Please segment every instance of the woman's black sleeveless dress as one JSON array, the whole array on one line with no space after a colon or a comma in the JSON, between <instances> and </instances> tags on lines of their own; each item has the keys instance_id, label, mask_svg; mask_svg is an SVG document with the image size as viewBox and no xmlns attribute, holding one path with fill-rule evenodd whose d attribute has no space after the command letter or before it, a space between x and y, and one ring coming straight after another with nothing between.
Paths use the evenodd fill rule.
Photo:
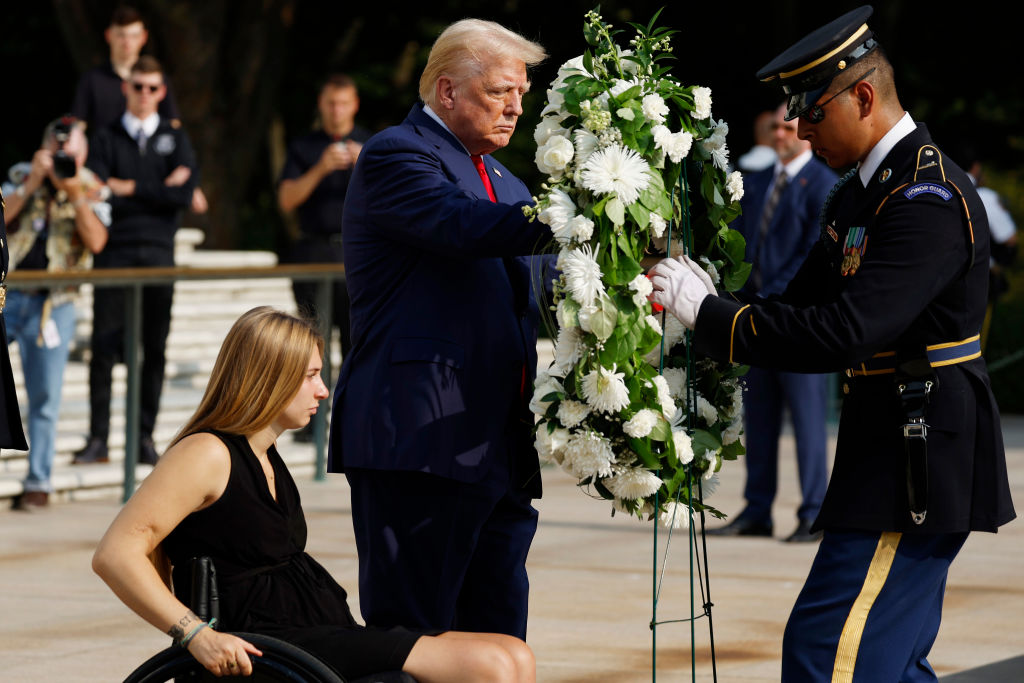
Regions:
<instances>
[{"instance_id":1,"label":"woman's black sleeveless dress","mask_svg":"<svg viewBox=\"0 0 1024 683\"><path fill-rule=\"evenodd\" d=\"M296 484L273 445L268 453L275 476L277 499L272 498L263 469L244 436L212 432L225 443L230 453L231 469L228 483L221 497L209 507L187 516L162 543L174 567L174 579L179 599L188 604L190 559L199 556L211 556L216 568L222 618L217 630L253 632L276 637L314 653L348 678L401 669L414 643L424 632L366 627L357 624L348 608L346 591L305 551L307 528Z\"/></svg>"}]
</instances>

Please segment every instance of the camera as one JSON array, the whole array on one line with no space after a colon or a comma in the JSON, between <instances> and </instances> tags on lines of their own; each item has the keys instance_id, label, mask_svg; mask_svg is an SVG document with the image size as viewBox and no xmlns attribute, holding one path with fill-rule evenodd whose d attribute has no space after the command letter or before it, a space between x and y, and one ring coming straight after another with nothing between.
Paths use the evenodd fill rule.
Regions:
<instances>
[{"instance_id":1,"label":"camera","mask_svg":"<svg viewBox=\"0 0 1024 683\"><path fill-rule=\"evenodd\" d=\"M55 178L64 179L74 177L77 172L77 161L64 150L64 146L70 137L74 121L72 117L63 117L54 128L54 138L58 147L53 156L53 170Z\"/></svg>"}]
</instances>

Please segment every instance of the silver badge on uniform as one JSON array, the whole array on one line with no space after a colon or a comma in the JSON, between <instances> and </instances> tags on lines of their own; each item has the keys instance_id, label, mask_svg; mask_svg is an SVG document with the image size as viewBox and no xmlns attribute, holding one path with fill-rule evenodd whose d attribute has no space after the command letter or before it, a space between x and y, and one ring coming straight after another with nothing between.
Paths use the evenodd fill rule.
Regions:
<instances>
[{"instance_id":1,"label":"silver badge on uniform","mask_svg":"<svg viewBox=\"0 0 1024 683\"><path fill-rule=\"evenodd\" d=\"M158 155L167 156L174 152L176 148L176 142L174 136L168 133L164 133L156 137L152 144L152 148Z\"/></svg>"}]
</instances>

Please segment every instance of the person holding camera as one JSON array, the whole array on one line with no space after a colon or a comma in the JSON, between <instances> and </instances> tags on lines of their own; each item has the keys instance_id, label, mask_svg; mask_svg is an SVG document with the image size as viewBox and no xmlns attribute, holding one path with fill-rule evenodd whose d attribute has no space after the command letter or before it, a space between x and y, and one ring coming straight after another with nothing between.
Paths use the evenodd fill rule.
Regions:
<instances>
[{"instance_id":1,"label":"person holding camera","mask_svg":"<svg viewBox=\"0 0 1024 683\"><path fill-rule=\"evenodd\" d=\"M111 189L112 217L110 239L105 249L96 256L95 268L174 267L174 237L180 224L182 211L189 206L195 184L196 164L191 144L183 128L159 116L158 105L166 95L163 68L156 58L143 54L131 69L131 77L122 85L128 107L119 121L96 132L92 142L87 164ZM86 446L75 454L75 465L108 461L112 368L123 356L126 315L126 299L124 287L97 287L94 293L90 367L90 435ZM142 359L140 379L139 463L156 464L157 454L152 437L164 380L166 340L170 329L174 285L162 284L142 287Z\"/></svg>"},{"instance_id":2,"label":"person holding camera","mask_svg":"<svg viewBox=\"0 0 1024 683\"><path fill-rule=\"evenodd\" d=\"M291 142L279 180L277 197L279 208L284 212L296 211L301 234L285 255L283 261L289 263L343 262L342 237L342 212L352 171L364 143L370 138L370 132L355 123L354 118L359 108L359 97L354 79L344 74L332 74L323 81L318 98L319 128L299 137ZM348 292L344 280L336 280L333 295L333 322L338 328L342 353L350 349ZM316 283L295 281L292 286L297 306L304 314L315 316Z\"/></svg>"},{"instance_id":3,"label":"person holding camera","mask_svg":"<svg viewBox=\"0 0 1024 683\"><path fill-rule=\"evenodd\" d=\"M8 241L10 269L60 272L90 269L93 254L100 252L107 242L111 214L108 188L85 166L88 150L84 123L71 116L64 116L46 125L42 145L30 161L13 165L3 186L6 219L10 221ZM29 467L22 494L14 499L13 508L25 510L47 505L52 488L51 476L64 371L75 326L74 287L41 289L18 289L9 291L4 309L7 342L18 341L29 404Z\"/></svg>"}]
</instances>

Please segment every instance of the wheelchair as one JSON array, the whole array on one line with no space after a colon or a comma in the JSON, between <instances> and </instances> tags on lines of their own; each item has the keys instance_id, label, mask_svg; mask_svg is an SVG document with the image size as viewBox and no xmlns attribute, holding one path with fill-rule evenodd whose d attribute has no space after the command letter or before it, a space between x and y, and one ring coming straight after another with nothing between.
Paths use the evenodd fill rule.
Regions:
<instances>
[{"instance_id":1,"label":"wheelchair","mask_svg":"<svg viewBox=\"0 0 1024 683\"><path fill-rule=\"evenodd\" d=\"M330 666L307 651L274 637L244 632L229 632L250 642L262 651L262 657L252 657L253 671L252 676L230 676L216 677L202 666L186 649L173 645L152 656L138 667L125 679L123 683L203 683L238 680L254 683L417 683L409 674L400 671L384 672L354 679L344 679ZM209 557L193 558L191 570L191 607L194 613L206 622L219 614L215 569Z\"/></svg>"}]
</instances>

